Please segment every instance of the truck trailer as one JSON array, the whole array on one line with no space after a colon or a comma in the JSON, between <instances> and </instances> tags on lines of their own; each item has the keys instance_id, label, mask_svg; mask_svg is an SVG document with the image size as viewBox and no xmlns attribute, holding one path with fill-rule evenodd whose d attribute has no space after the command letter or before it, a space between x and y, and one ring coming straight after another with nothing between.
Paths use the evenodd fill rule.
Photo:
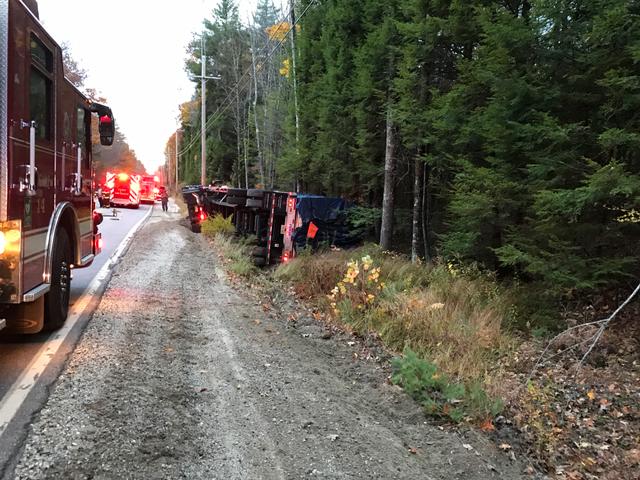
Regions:
<instances>
[{"instance_id":1,"label":"truck trailer","mask_svg":"<svg viewBox=\"0 0 640 480\"><path fill-rule=\"evenodd\" d=\"M30 333L60 328L68 314L71 269L89 266L101 248L101 239L97 226L102 217L94 209L94 192L92 148L92 115L97 114L101 145L112 145L115 126L111 108L90 101L64 77L62 49L40 24L36 0L0 0L0 319L15 332Z\"/></svg>"},{"instance_id":2,"label":"truck trailer","mask_svg":"<svg viewBox=\"0 0 640 480\"><path fill-rule=\"evenodd\" d=\"M234 188L222 185L208 186L193 185L183 188L182 193L188 208L189 220L192 231L199 232L201 223L210 217L220 215L226 218L231 217L237 235L255 237L255 246L252 250L252 257L255 265L264 266L277 263L286 262L295 257L297 251L304 248L316 248L321 244L343 247L353 246L361 242L359 236L352 233L347 220L347 212L351 204L342 198L258 189L248 189Z\"/></svg>"}]
</instances>

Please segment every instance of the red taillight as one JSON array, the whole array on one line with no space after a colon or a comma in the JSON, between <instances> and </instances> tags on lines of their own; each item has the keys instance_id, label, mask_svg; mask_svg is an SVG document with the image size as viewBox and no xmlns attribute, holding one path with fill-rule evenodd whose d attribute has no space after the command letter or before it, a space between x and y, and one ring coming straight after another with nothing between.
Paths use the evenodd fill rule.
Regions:
<instances>
[{"instance_id":1,"label":"red taillight","mask_svg":"<svg viewBox=\"0 0 640 480\"><path fill-rule=\"evenodd\" d=\"M203 221L206 219L206 216L204 212L201 212L200 215L200 220Z\"/></svg>"},{"instance_id":2,"label":"red taillight","mask_svg":"<svg viewBox=\"0 0 640 480\"><path fill-rule=\"evenodd\" d=\"M97 240L98 250L102 250L103 248L103 240L104 239L100 238Z\"/></svg>"},{"instance_id":3,"label":"red taillight","mask_svg":"<svg viewBox=\"0 0 640 480\"><path fill-rule=\"evenodd\" d=\"M288 262L290 258L288 252L287 252L283 255L282 259L284 263Z\"/></svg>"}]
</instances>

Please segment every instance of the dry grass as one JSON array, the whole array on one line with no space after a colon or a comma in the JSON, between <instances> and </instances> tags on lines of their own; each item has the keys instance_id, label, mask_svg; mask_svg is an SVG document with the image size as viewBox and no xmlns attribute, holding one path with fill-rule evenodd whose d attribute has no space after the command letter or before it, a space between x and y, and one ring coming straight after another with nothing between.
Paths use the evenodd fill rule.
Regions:
<instances>
[{"instance_id":1,"label":"dry grass","mask_svg":"<svg viewBox=\"0 0 640 480\"><path fill-rule=\"evenodd\" d=\"M368 327L379 333L385 343L397 352L407 346L422 356L429 359L445 372L462 381L479 381L486 385L487 375L494 367L497 357L505 352L511 342L503 330L502 325L505 313L499 297L491 299L482 281L450 276L446 285L439 284L410 290L383 299L378 306L367 315Z\"/></svg>"},{"instance_id":2,"label":"dry grass","mask_svg":"<svg viewBox=\"0 0 640 480\"><path fill-rule=\"evenodd\" d=\"M244 277L249 277L256 274L258 270L251 260L250 250L251 246L248 242L220 233L212 237L214 247L222 256L225 259L227 267L231 272Z\"/></svg>"},{"instance_id":3,"label":"dry grass","mask_svg":"<svg viewBox=\"0 0 640 480\"><path fill-rule=\"evenodd\" d=\"M297 291L302 297L314 300L330 312L327 296L344 275L348 261L370 255L374 266L381 268L381 280L386 286L371 307L359 309L349 299L339 305L339 319L361 334L376 332L388 347L399 354L406 346L433 362L443 371L462 382L472 382L487 386L494 384L496 359L507 352L514 342L504 329L505 318L513 312L508 294L500 289L494 280L475 271L461 272L448 265L427 266L411 264L405 257L383 252L375 246L369 245L356 250L332 252L315 255L304 255L277 269L276 275L279 279L292 281Z\"/></svg>"}]
</instances>

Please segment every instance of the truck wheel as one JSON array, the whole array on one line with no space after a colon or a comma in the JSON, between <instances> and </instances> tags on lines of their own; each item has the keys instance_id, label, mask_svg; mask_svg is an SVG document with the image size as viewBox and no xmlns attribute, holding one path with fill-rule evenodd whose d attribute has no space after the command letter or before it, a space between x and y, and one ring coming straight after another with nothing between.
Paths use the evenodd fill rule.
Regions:
<instances>
[{"instance_id":1,"label":"truck wheel","mask_svg":"<svg viewBox=\"0 0 640 480\"><path fill-rule=\"evenodd\" d=\"M253 208L261 208L263 205L263 201L262 199L248 198L246 200L246 207Z\"/></svg>"},{"instance_id":2,"label":"truck wheel","mask_svg":"<svg viewBox=\"0 0 640 480\"><path fill-rule=\"evenodd\" d=\"M251 254L252 256L257 257L264 257L266 258L267 253L267 249L268 248L264 247L257 246L252 249Z\"/></svg>"},{"instance_id":3,"label":"truck wheel","mask_svg":"<svg viewBox=\"0 0 640 480\"><path fill-rule=\"evenodd\" d=\"M191 226L191 231L195 233L201 233L201 225L197 223L192 223Z\"/></svg>"},{"instance_id":4,"label":"truck wheel","mask_svg":"<svg viewBox=\"0 0 640 480\"><path fill-rule=\"evenodd\" d=\"M246 194L246 196L250 198L261 199L264 197L264 190L260 189L247 189Z\"/></svg>"},{"instance_id":5,"label":"truck wheel","mask_svg":"<svg viewBox=\"0 0 640 480\"><path fill-rule=\"evenodd\" d=\"M228 188L226 192L228 196L246 198L247 196L247 190L238 188Z\"/></svg>"},{"instance_id":6,"label":"truck wheel","mask_svg":"<svg viewBox=\"0 0 640 480\"><path fill-rule=\"evenodd\" d=\"M254 256L256 257L252 257L253 262L255 266L259 266L259 267L267 265L266 264L266 258L261 256Z\"/></svg>"},{"instance_id":7,"label":"truck wheel","mask_svg":"<svg viewBox=\"0 0 640 480\"><path fill-rule=\"evenodd\" d=\"M45 313L44 326L44 330L50 331L62 327L67 317L69 304L71 275L72 253L70 242L67 233L62 229L57 232L53 249L53 256L50 291L45 296L45 303L44 307Z\"/></svg>"},{"instance_id":8,"label":"truck wheel","mask_svg":"<svg viewBox=\"0 0 640 480\"><path fill-rule=\"evenodd\" d=\"M234 205L239 205L244 206L246 201L246 197L231 196L227 196L224 201L229 204Z\"/></svg>"}]
</instances>

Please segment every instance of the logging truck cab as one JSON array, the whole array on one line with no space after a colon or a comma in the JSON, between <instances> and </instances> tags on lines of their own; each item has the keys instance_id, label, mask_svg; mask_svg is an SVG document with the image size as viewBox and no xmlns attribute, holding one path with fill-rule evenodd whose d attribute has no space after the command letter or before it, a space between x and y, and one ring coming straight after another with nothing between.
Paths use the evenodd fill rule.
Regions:
<instances>
[{"instance_id":1,"label":"logging truck cab","mask_svg":"<svg viewBox=\"0 0 640 480\"><path fill-rule=\"evenodd\" d=\"M71 269L89 266L102 247L97 227L102 217L94 211L94 189L92 155L92 118L96 118L101 144L112 145L115 127L112 113L108 107L90 101L64 77L62 50L40 25L36 0L0 0L0 322L18 333L32 333L59 328L67 317L70 291Z\"/></svg>"}]
</instances>

